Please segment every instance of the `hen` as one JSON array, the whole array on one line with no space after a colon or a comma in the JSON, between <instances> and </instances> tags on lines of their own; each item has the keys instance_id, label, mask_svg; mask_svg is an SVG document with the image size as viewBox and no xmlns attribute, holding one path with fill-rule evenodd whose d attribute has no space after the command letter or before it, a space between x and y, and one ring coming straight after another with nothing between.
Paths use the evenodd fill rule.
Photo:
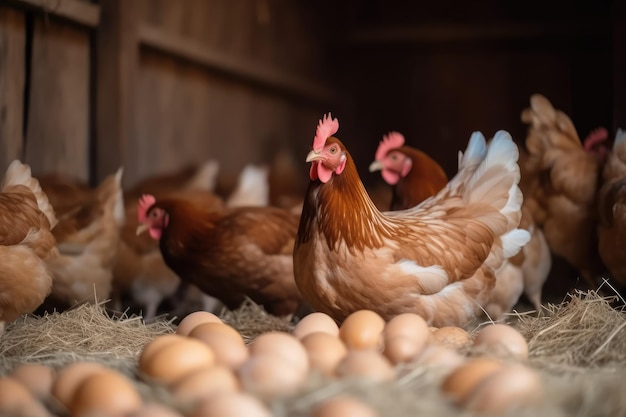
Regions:
<instances>
[{"instance_id":1,"label":"hen","mask_svg":"<svg viewBox=\"0 0 626 417\"><path fill-rule=\"evenodd\" d=\"M529 238L528 232L516 228L519 223L522 195L517 185L519 180L518 151L507 132L498 132L488 147L481 133L474 133L461 160L459 173L434 197L411 209L391 212L380 212L371 201L358 175L354 161L341 141L333 136L338 131L338 121L329 116L320 121L307 162L311 162L310 178L294 250L294 269L296 282L306 301L315 309L329 314L339 322L354 311L365 308L374 310L386 319L405 312L418 313L431 324L437 326L451 325L464 326L477 315L488 301L495 282L494 272L504 260L516 254Z\"/></svg>"},{"instance_id":2,"label":"hen","mask_svg":"<svg viewBox=\"0 0 626 417\"><path fill-rule=\"evenodd\" d=\"M105 178L97 188L91 189L77 181L63 176L47 176L41 179L41 184L57 214L59 223L53 232L61 255L48 262L49 269L53 272L54 280L50 298L46 303L47 309L70 307L78 302L87 301L105 300L111 295L113 275L112 270L117 254L120 236L120 229L124 223L123 198L121 186L122 172L121 167L116 173Z\"/></svg>"},{"instance_id":3,"label":"hen","mask_svg":"<svg viewBox=\"0 0 626 417\"><path fill-rule=\"evenodd\" d=\"M529 125L526 141L528 156L523 164L522 187L529 210L536 225L542 229L551 252L563 258L576 268L591 287L595 289L595 276L603 269L598 255L596 227L597 222L596 193L602 162L602 152L598 150L606 138L601 135L592 136L583 145L570 118L564 113L555 109L544 96L535 93L530 100L531 106L522 112L521 120Z\"/></svg>"},{"instance_id":4,"label":"hen","mask_svg":"<svg viewBox=\"0 0 626 417\"><path fill-rule=\"evenodd\" d=\"M50 292L52 284L52 275L45 264L58 256L55 239L51 231L57 223L54 211L38 181L32 177L30 167L15 159L8 167L0 189L0 259L2 263L2 270L0 274L0 329L4 327L4 323L12 321L22 314L30 313L36 309Z\"/></svg>"},{"instance_id":5,"label":"hen","mask_svg":"<svg viewBox=\"0 0 626 417\"><path fill-rule=\"evenodd\" d=\"M598 196L600 221L598 226L599 248L599 253L605 265L615 280L623 286L626 285L626 132L618 130L613 146L603 170L603 183Z\"/></svg>"},{"instance_id":6,"label":"hen","mask_svg":"<svg viewBox=\"0 0 626 417\"><path fill-rule=\"evenodd\" d=\"M443 189L448 182L448 178L442 167L428 155L417 149L405 145L405 137L398 132L390 132L380 143L375 156L375 161L370 164L369 172L380 171L384 180L393 187L392 198L390 210L400 210L415 206Z\"/></svg>"},{"instance_id":7,"label":"hen","mask_svg":"<svg viewBox=\"0 0 626 417\"><path fill-rule=\"evenodd\" d=\"M247 297L262 305L272 314L283 315L294 313L299 306L301 297L293 278L293 244L297 228L298 216L284 209L272 207L250 207L228 208L220 212L211 211L189 199L169 197L158 199L150 195L144 195L138 205L139 233L148 230L151 237L158 241L165 263L184 281L194 284L206 293L217 298L231 309L238 307Z\"/></svg>"},{"instance_id":8,"label":"hen","mask_svg":"<svg viewBox=\"0 0 626 417\"><path fill-rule=\"evenodd\" d=\"M146 235L137 236L136 231L139 224L137 220L137 202L142 193L154 193L158 198L170 195L193 199L211 210L221 210L223 206L222 200L211 192L217 182L218 165L216 161L211 160L196 169L186 168L182 171L146 178L125 193L125 201L126 223L122 229L119 254L114 267L114 308L122 311L127 303L141 308L144 320L149 320L155 317L159 306L164 300L180 295L179 287L181 282L177 275L164 262L157 242ZM212 310L218 302L192 287L182 291L187 298L200 299L205 310Z\"/></svg>"}]
</instances>

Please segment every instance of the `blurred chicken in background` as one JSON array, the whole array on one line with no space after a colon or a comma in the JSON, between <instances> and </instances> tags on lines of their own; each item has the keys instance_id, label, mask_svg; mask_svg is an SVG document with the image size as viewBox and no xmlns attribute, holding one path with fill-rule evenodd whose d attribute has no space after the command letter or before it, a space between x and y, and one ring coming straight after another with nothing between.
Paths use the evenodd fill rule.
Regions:
<instances>
[{"instance_id":1,"label":"blurred chicken in background","mask_svg":"<svg viewBox=\"0 0 626 417\"><path fill-rule=\"evenodd\" d=\"M9 166L0 187L0 261L2 265L0 273L0 333L4 328L5 323L13 321L22 314L30 313L40 306L51 290L53 276L47 265L59 256L54 236L51 232L58 223L53 208L37 180L31 176L31 168L15 159Z\"/></svg>"},{"instance_id":2,"label":"blurred chicken in background","mask_svg":"<svg viewBox=\"0 0 626 417\"><path fill-rule=\"evenodd\" d=\"M59 223L53 231L61 255L47 262L48 266L53 273L54 279L51 295L45 304L45 308L63 309L84 301L95 302L107 300L111 295L113 275L112 270L117 254L120 236L120 229L124 223L123 198L121 186L122 172L121 167L116 173L104 179L96 189L90 189L82 182L65 175L55 174L43 176L40 181L43 189L48 195L52 205L56 210Z\"/></svg>"}]
</instances>

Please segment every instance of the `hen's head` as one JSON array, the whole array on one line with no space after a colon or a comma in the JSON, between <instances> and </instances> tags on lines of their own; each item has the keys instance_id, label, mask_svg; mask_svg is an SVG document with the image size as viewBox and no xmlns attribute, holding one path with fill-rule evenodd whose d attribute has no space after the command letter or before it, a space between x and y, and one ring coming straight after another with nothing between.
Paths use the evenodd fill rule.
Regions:
<instances>
[{"instance_id":1,"label":"hen's head","mask_svg":"<svg viewBox=\"0 0 626 417\"><path fill-rule=\"evenodd\" d=\"M310 176L311 180L319 180L325 183L329 181L333 174L341 174L344 170L347 159L346 150L342 143L336 138L332 136L338 131L339 124L337 118L333 119L330 113L319 121L313 143L313 150L307 155L306 162L311 162Z\"/></svg>"},{"instance_id":2,"label":"hen's head","mask_svg":"<svg viewBox=\"0 0 626 417\"><path fill-rule=\"evenodd\" d=\"M387 135L385 135L379 145L375 155L375 161L370 164L369 169L370 172L381 170L381 174L383 178L388 184L392 185L396 184L399 180L407 175L410 171L413 163L411 158L398 149L404 145L405 141L404 136L398 132L391 132Z\"/></svg>"},{"instance_id":3,"label":"hen's head","mask_svg":"<svg viewBox=\"0 0 626 417\"><path fill-rule=\"evenodd\" d=\"M136 232L139 235L147 230L153 239L158 240L161 238L163 231L167 226L169 221L169 215L165 210L155 205L156 201L155 197L151 195L143 195L139 200L137 212L139 225Z\"/></svg>"},{"instance_id":4,"label":"hen's head","mask_svg":"<svg viewBox=\"0 0 626 417\"><path fill-rule=\"evenodd\" d=\"M606 142L608 138L608 131L604 127L600 127L590 132L583 142L583 147L585 151L592 155L601 162L605 161L608 155L609 150Z\"/></svg>"}]
</instances>

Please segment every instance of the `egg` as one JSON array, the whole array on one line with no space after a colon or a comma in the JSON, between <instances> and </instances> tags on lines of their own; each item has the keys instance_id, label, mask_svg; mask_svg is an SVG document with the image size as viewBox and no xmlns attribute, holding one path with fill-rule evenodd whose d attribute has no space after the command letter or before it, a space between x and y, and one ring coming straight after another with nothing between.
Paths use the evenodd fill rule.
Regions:
<instances>
[{"instance_id":1,"label":"egg","mask_svg":"<svg viewBox=\"0 0 626 417\"><path fill-rule=\"evenodd\" d=\"M392 338L386 338L383 354L394 364L407 363L411 362L416 359L424 348L425 342L418 342L413 338L401 335L399 335Z\"/></svg>"},{"instance_id":2,"label":"egg","mask_svg":"<svg viewBox=\"0 0 626 417\"><path fill-rule=\"evenodd\" d=\"M268 408L258 399L248 394L232 392L212 396L202 401L201 405L197 406L189 417L273 417Z\"/></svg>"},{"instance_id":3,"label":"egg","mask_svg":"<svg viewBox=\"0 0 626 417\"><path fill-rule=\"evenodd\" d=\"M28 363L17 366L13 369L10 375L21 383L30 390L30 392L40 399L44 399L50 396L53 383L56 375L54 370L50 367L45 365L33 363Z\"/></svg>"},{"instance_id":4,"label":"egg","mask_svg":"<svg viewBox=\"0 0 626 417\"><path fill-rule=\"evenodd\" d=\"M176 334L183 336L187 336L193 328L200 324L207 323L216 323L220 324L223 323L219 317L212 313L205 311L197 311L192 313L191 313L184 317L179 324L176 330Z\"/></svg>"},{"instance_id":5,"label":"egg","mask_svg":"<svg viewBox=\"0 0 626 417\"><path fill-rule=\"evenodd\" d=\"M375 312L368 310L359 310L349 315L342 324L340 328L339 335L341 339L349 349L381 349L383 344L382 333L385 326L385 322L383 318Z\"/></svg>"},{"instance_id":6,"label":"egg","mask_svg":"<svg viewBox=\"0 0 626 417\"><path fill-rule=\"evenodd\" d=\"M306 351L300 341L290 334L283 332L274 331L260 334L249 346L250 355L254 356L263 354L266 355L277 355L283 358L301 371L307 373L309 368L308 356Z\"/></svg>"},{"instance_id":7,"label":"egg","mask_svg":"<svg viewBox=\"0 0 626 417\"><path fill-rule=\"evenodd\" d=\"M335 321L327 314L320 312L314 312L306 316L299 321L293 331L293 335L299 339L302 339L309 334L317 332L323 332L335 336L339 336L339 328Z\"/></svg>"},{"instance_id":8,"label":"egg","mask_svg":"<svg viewBox=\"0 0 626 417\"><path fill-rule=\"evenodd\" d=\"M0 377L0 415L15 416L44 417L49 417L50 415L42 404L31 393L28 389L17 380L11 377Z\"/></svg>"},{"instance_id":9,"label":"egg","mask_svg":"<svg viewBox=\"0 0 626 417\"><path fill-rule=\"evenodd\" d=\"M239 390L239 381L232 371L228 367L218 365L207 368L203 368L192 372L184 376L179 380L174 383L170 390L176 400L182 403L190 403L198 401L215 393L230 392L234 392Z\"/></svg>"},{"instance_id":10,"label":"egg","mask_svg":"<svg viewBox=\"0 0 626 417\"><path fill-rule=\"evenodd\" d=\"M378 382L392 380L395 376L395 371L392 365L386 358L376 351L372 350L350 350L337 366L336 373L339 377L356 377Z\"/></svg>"},{"instance_id":11,"label":"egg","mask_svg":"<svg viewBox=\"0 0 626 417\"><path fill-rule=\"evenodd\" d=\"M417 314L411 313L403 313L392 318L386 325L384 329L384 333L385 337L389 337L402 336L425 342L429 333L428 325L424 319Z\"/></svg>"},{"instance_id":12,"label":"egg","mask_svg":"<svg viewBox=\"0 0 626 417\"><path fill-rule=\"evenodd\" d=\"M491 324L482 328L477 334L474 340L474 346L481 347L491 352L508 354L520 360L524 360L528 358L528 345L525 339L517 330L510 326L505 324Z\"/></svg>"},{"instance_id":13,"label":"egg","mask_svg":"<svg viewBox=\"0 0 626 417\"><path fill-rule=\"evenodd\" d=\"M197 340L185 338L183 340L168 344L153 354L148 362L143 364L141 370L144 374L153 379L162 383L169 384L174 382L186 374L196 369L212 366L215 361L215 357L211 349L203 343Z\"/></svg>"},{"instance_id":14,"label":"egg","mask_svg":"<svg viewBox=\"0 0 626 417\"><path fill-rule=\"evenodd\" d=\"M430 344L420 353L416 361L417 364L428 366L439 367L453 368L463 363L465 359L456 350L446 346L438 344Z\"/></svg>"},{"instance_id":15,"label":"egg","mask_svg":"<svg viewBox=\"0 0 626 417\"><path fill-rule=\"evenodd\" d=\"M69 407L71 401L77 388L81 385L86 378L93 374L104 372L108 369L98 363L94 362L76 362L66 366L59 371L57 376L52 385L51 392L53 397L66 407Z\"/></svg>"},{"instance_id":16,"label":"egg","mask_svg":"<svg viewBox=\"0 0 626 417\"><path fill-rule=\"evenodd\" d=\"M302 368L294 366L293 362L282 356L268 353L259 353L251 356L239 369L238 373L241 383L243 389L249 393L265 398L273 398L277 396L285 395L294 393L303 385L306 380L308 373Z\"/></svg>"},{"instance_id":17,"label":"egg","mask_svg":"<svg viewBox=\"0 0 626 417\"><path fill-rule=\"evenodd\" d=\"M310 367L318 370L323 374L328 376L332 375L339 362L347 355L347 349L343 342L337 337L325 332L315 332L307 335L301 340L301 342L307 353L309 359Z\"/></svg>"},{"instance_id":18,"label":"egg","mask_svg":"<svg viewBox=\"0 0 626 417\"><path fill-rule=\"evenodd\" d=\"M69 408L73 417L89 416L97 412L107 415L122 415L136 411L142 406L142 399L132 383L127 377L116 371L110 370L92 374L85 378L81 385L77 388L71 401Z\"/></svg>"},{"instance_id":19,"label":"egg","mask_svg":"<svg viewBox=\"0 0 626 417\"><path fill-rule=\"evenodd\" d=\"M351 396L345 395L340 395L335 397L325 400L313 408L310 414L310 417L378 417L379 415L374 409L360 400Z\"/></svg>"},{"instance_id":20,"label":"egg","mask_svg":"<svg viewBox=\"0 0 626 417\"><path fill-rule=\"evenodd\" d=\"M185 337L180 335L174 334L167 334L156 337L145 345L140 356L139 361L139 368L142 369L146 367L150 362L151 364L152 359L157 352L166 346L185 340Z\"/></svg>"},{"instance_id":21,"label":"egg","mask_svg":"<svg viewBox=\"0 0 626 417\"><path fill-rule=\"evenodd\" d=\"M218 334L224 337L230 337L238 340L244 343L244 341L240 333L236 329L229 325L221 323L202 323L195 327L189 332L188 336L192 338L200 338L204 335L209 334Z\"/></svg>"},{"instance_id":22,"label":"egg","mask_svg":"<svg viewBox=\"0 0 626 417\"><path fill-rule=\"evenodd\" d=\"M476 386L465 403L466 408L474 411L487 412L502 415L509 409L520 407L526 407L538 404L541 400L543 395L543 388L539 375L533 370L521 364L517 364L506 367L486 378Z\"/></svg>"},{"instance_id":23,"label":"egg","mask_svg":"<svg viewBox=\"0 0 626 417\"><path fill-rule=\"evenodd\" d=\"M181 413L165 405L158 403L148 403L141 406L141 407L127 415L126 417L184 417Z\"/></svg>"},{"instance_id":24,"label":"egg","mask_svg":"<svg viewBox=\"0 0 626 417\"><path fill-rule=\"evenodd\" d=\"M224 365L232 369L237 369L242 363L246 361L249 355L248 349L241 337L236 337L218 332L210 332L212 331L202 332L202 324L192 331L191 337L204 343L211 348L215 356L215 363Z\"/></svg>"},{"instance_id":25,"label":"egg","mask_svg":"<svg viewBox=\"0 0 626 417\"><path fill-rule=\"evenodd\" d=\"M456 403L464 403L467 399L471 391L481 382L488 377L505 368L503 364L500 360L485 358L475 358L469 360L455 369L445 377L441 385L441 390Z\"/></svg>"},{"instance_id":26,"label":"egg","mask_svg":"<svg viewBox=\"0 0 626 417\"><path fill-rule=\"evenodd\" d=\"M471 344L471 338L465 330L455 326L445 326L436 330L433 334L435 341L439 343L453 348L458 350L463 348Z\"/></svg>"}]
</instances>

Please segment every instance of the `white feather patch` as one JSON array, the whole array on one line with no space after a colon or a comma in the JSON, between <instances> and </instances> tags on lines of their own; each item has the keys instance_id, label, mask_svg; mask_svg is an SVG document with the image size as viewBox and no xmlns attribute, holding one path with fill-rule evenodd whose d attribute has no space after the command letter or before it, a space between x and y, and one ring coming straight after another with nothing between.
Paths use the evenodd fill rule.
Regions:
<instances>
[{"instance_id":1,"label":"white feather patch","mask_svg":"<svg viewBox=\"0 0 626 417\"><path fill-rule=\"evenodd\" d=\"M509 258L516 255L521 249L525 245L528 243L531 237L530 233L526 230L522 229L514 229L509 232L505 234L501 237L503 249L503 255L505 259Z\"/></svg>"},{"instance_id":2,"label":"white feather patch","mask_svg":"<svg viewBox=\"0 0 626 417\"><path fill-rule=\"evenodd\" d=\"M408 275L411 275L417 278L420 284L426 293L429 294L435 293L441 291L448 283L449 278L447 273L440 265L433 265L426 267L421 266L412 260L402 259L396 263L402 272Z\"/></svg>"}]
</instances>

